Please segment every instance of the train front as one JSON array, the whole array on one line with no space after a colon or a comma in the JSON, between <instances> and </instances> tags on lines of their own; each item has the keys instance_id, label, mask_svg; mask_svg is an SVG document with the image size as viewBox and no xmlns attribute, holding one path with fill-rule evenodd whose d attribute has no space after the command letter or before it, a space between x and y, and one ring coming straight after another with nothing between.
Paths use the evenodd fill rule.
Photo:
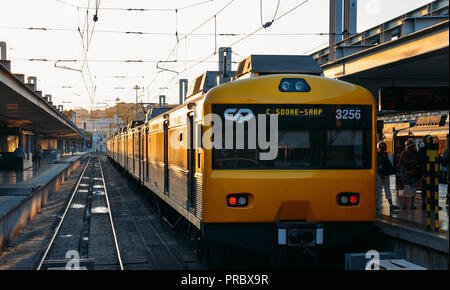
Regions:
<instances>
[{"instance_id":1,"label":"train front","mask_svg":"<svg viewBox=\"0 0 450 290\"><path fill-rule=\"evenodd\" d=\"M275 247L333 248L355 243L369 231L371 222L375 219L376 193L376 117L374 97L367 90L349 83L308 75L272 75L231 82L211 90L205 98L203 109L202 145L204 151L202 232L206 240L263 251L272 251Z\"/></svg>"}]
</instances>

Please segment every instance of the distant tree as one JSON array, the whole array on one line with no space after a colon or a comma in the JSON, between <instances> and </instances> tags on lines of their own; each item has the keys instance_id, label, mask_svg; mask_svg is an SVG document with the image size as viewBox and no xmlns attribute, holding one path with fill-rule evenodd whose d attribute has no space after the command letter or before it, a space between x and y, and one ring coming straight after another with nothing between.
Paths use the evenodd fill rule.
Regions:
<instances>
[{"instance_id":1,"label":"distant tree","mask_svg":"<svg viewBox=\"0 0 450 290\"><path fill-rule=\"evenodd\" d=\"M72 117L72 112L73 112L75 111L71 109L69 110L64 110L63 112L70 120Z\"/></svg>"}]
</instances>

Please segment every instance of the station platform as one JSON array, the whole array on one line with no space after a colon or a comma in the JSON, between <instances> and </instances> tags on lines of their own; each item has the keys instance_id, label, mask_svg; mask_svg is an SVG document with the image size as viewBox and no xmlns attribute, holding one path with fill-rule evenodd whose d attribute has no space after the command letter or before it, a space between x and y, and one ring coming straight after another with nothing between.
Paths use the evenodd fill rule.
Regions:
<instances>
[{"instance_id":1,"label":"station platform","mask_svg":"<svg viewBox=\"0 0 450 290\"><path fill-rule=\"evenodd\" d=\"M423 201L419 190L416 195L415 202L416 210L410 209L410 201L407 202L407 209L403 209L403 199L401 192L397 192L395 188L395 177L391 176L390 180L393 203L401 209L390 212L389 203L385 198L383 193L383 202L377 212L378 216L384 216L392 218L395 220L404 221L409 223L416 224L420 228L426 225L426 210L422 209L422 205ZM439 184L439 204L442 209L439 212L439 225L440 231L448 233L449 227L449 215L448 217L449 210L445 203L447 191L447 184ZM434 224L433 220L434 214L432 211L432 227Z\"/></svg>"},{"instance_id":2,"label":"station platform","mask_svg":"<svg viewBox=\"0 0 450 290\"><path fill-rule=\"evenodd\" d=\"M87 153L77 153L73 155L63 155L59 160L42 160L40 170L35 170L31 167L21 171L0 171L0 252L23 226L39 212L42 206L46 203L48 196L58 188L63 183L65 178L71 174L80 164L81 159L87 156Z\"/></svg>"},{"instance_id":3,"label":"station platform","mask_svg":"<svg viewBox=\"0 0 450 290\"><path fill-rule=\"evenodd\" d=\"M35 179L39 178L41 176L45 176L46 171L51 169L58 164L70 162L76 158L76 156L83 155L86 153L82 152L78 152L73 155L69 154L62 154L60 158L56 160L46 159L41 160L41 165L39 170L34 170L32 166L26 168L22 171L8 170L0 170L0 197L1 195L1 188L4 187L4 188L13 186L14 185L21 186L24 184L31 184L35 183Z\"/></svg>"},{"instance_id":4,"label":"station platform","mask_svg":"<svg viewBox=\"0 0 450 290\"><path fill-rule=\"evenodd\" d=\"M389 203L385 198L383 191L383 201L377 211L377 217L374 224L379 233L389 238L389 242L384 244L389 250L394 251L400 256L430 269L435 267L435 265L439 265L440 269L448 269L449 239L449 209L446 205L447 184L439 184L439 204L442 209L439 212L439 232L435 232L434 227L434 211L431 212L431 229L427 231L426 218L426 210L422 209L422 198L419 190L416 195L415 202L416 209L410 209L410 201L407 202L407 209L403 209L403 198L401 192L397 192L395 188L395 177L392 175L390 180L393 203L401 209L390 211ZM446 260L448 262L441 262Z\"/></svg>"}]
</instances>

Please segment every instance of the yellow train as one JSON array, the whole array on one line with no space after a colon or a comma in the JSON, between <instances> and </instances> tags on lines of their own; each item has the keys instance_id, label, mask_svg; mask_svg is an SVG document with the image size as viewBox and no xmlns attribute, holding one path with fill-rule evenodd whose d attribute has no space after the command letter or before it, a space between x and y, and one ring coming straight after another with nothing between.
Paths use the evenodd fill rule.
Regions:
<instances>
[{"instance_id":1,"label":"yellow train","mask_svg":"<svg viewBox=\"0 0 450 290\"><path fill-rule=\"evenodd\" d=\"M217 85L217 72L206 72L190 84L188 96L183 104L154 116L150 112L143 124L134 122L108 140L108 155L127 172L158 197L159 205L176 211L177 215L190 222L202 241L269 252L280 247L300 247L316 250L339 247L343 244L356 243L375 218L376 190L376 106L374 96L364 88L349 83L320 77L320 66L314 66L306 56L252 56L240 62L235 81ZM275 140L273 148L266 145Z\"/></svg>"},{"instance_id":2,"label":"yellow train","mask_svg":"<svg viewBox=\"0 0 450 290\"><path fill-rule=\"evenodd\" d=\"M384 140L387 145L387 151L389 154L398 155L404 150L404 145L407 140L411 139L416 143L416 147L419 148L423 146L423 138L428 135L437 137L439 141L439 154L443 155L448 146L449 124L449 116L441 115L434 115L436 116L419 117L413 126L409 122L397 123L388 123L384 124L383 133Z\"/></svg>"}]
</instances>

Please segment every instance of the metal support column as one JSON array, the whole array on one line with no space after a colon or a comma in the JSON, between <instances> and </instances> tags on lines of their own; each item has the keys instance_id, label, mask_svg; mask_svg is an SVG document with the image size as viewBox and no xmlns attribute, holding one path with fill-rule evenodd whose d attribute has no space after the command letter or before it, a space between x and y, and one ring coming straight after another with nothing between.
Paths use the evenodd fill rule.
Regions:
<instances>
[{"instance_id":1,"label":"metal support column","mask_svg":"<svg viewBox=\"0 0 450 290\"><path fill-rule=\"evenodd\" d=\"M334 51L335 43L342 40L342 12L343 6L342 0L330 0L330 25L329 34L330 57L329 61L335 60L335 55Z\"/></svg>"},{"instance_id":2,"label":"metal support column","mask_svg":"<svg viewBox=\"0 0 450 290\"><path fill-rule=\"evenodd\" d=\"M357 33L357 0L344 0L344 11L343 30L344 38L347 38Z\"/></svg>"},{"instance_id":3,"label":"metal support column","mask_svg":"<svg viewBox=\"0 0 450 290\"><path fill-rule=\"evenodd\" d=\"M137 84L133 89L137 90L136 91L136 120L138 120L138 91L140 88Z\"/></svg>"},{"instance_id":4,"label":"metal support column","mask_svg":"<svg viewBox=\"0 0 450 290\"><path fill-rule=\"evenodd\" d=\"M186 98L188 87L188 80L186 79L180 79L179 82L179 103L180 105L183 104Z\"/></svg>"},{"instance_id":5,"label":"metal support column","mask_svg":"<svg viewBox=\"0 0 450 290\"><path fill-rule=\"evenodd\" d=\"M439 233L439 166L439 162L438 158L439 154L439 142L437 136L429 136L426 141L427 155L426 174L425 172L426 181L426 185L425 189L427 194L426 196L427 226L427 230L431 230L431 213L432 205L434 205L434 231Z\"/></svg>"}]
</instances>

